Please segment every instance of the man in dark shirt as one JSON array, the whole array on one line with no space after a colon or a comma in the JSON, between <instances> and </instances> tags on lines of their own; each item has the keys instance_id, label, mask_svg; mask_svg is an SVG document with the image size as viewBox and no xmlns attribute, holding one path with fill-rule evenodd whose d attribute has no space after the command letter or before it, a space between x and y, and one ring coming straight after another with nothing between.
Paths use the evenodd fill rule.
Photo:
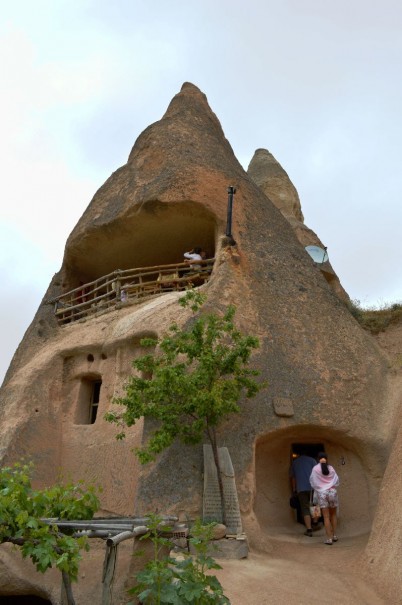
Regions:
<instances>
[{"instance_id":1,"label":"man in dark shirt","mask_svg":"<svg viewBox=\"0 0 402 605\"><path fill-rule=\"evenodd\" d=\"M293 492L297 494L300 504L302 514L306 528L305 535L312 537L312 522L310 514L310 496L311 488L309 479L312 469L317 463L315 459L302 453L293 460L290 470L290 475Z\"/></svg>"}]
</instances>

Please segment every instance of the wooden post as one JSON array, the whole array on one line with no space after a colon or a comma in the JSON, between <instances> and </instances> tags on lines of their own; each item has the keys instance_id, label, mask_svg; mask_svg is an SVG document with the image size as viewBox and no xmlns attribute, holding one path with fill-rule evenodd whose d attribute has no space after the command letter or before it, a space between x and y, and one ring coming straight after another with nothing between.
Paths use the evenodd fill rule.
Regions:
<instances>
[{"instance_id":1,"label":"wooden post","mask_svg":"<svg viewBox=\"0 0 402 605\"><path fill-rule=\"evenodd\" d=\"M101 605L112 605L112 587L114 576L115 569L116 565L118 544L111 544L107 543L104 563L103 572L103 576L102 581L103 585Z\"/></svg>"},{"instance_id":2,"label":"wooden post","mask_svg":"<svg viewBox=\"0 0 402 605\"><path fill-rule=\"evenodd\" d=\"M136 536L145 534L147 531L147 526L140 526L131 531L124 531L113 537L109 537L106 541L106 550L103 571L102 584L103 582L102 598L101 605L112 605L112 589L117 559L117 551L119 543L123 541Z\"/></svg>"}]
</instances>

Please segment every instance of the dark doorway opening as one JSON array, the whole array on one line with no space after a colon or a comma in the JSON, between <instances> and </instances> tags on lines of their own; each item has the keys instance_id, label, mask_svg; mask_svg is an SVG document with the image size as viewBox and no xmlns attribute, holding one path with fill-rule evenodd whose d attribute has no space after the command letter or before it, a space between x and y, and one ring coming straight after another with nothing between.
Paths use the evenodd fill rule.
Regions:
<instances>
[{"instance_id":1,"label":"dark doorway opening","mask_svg":"<svg viewBox=\"0 0 402 605\"><path fill-rule=\"evenodd\" d=\"M308 456L317 460L318 454L320 452L324 452L325 450L323 443L292 443L291 446L290 459L290 463L299 456L303 455ZM301 511L300 506L296 497L295 506L296 504L295 513L296 521L304 526L304 520Z\"/></svg>"},{"instance_id":2,"label":"dark doorway opening","mask_svg":"<svg viewBox=\"0 0 402 605\"><path fill-rule=\"evenodd\" d=\"M321 443L293 443L291 446L291 461L298 456L303 454L311 457L317 459L318 453L325 451L325 446Z\"/></svg>"},{"instance_id":3,"label":"dark doorway opening","mask_svg":"<svg viewBox=\"0 0 402 605\"><path fill-rule=\"evenodd\" d=\"M0 605L51 605L51 601L38 596L32 595L0 595Z\"/></svg>"}]
</instances>

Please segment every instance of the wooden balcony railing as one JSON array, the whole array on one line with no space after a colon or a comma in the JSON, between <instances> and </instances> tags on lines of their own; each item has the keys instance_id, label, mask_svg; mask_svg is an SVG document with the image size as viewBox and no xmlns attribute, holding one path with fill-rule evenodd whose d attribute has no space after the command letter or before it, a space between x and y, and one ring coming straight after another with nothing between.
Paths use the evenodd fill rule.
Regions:
<instances>
[{"instance_id":1,"label":"wooden balcony railing","mask_svg":"<svg viewBox=\"0 0 402 605\"><path fill-rule=\"evenodd\" d=\"M117 270L96 280L82 285L47 302L54 304L55 314L60 325L79 321L131 303L137 303L149 298L168 292L184 290L189 287L198 287L209 280L215 259L210 259L199 261L124 270Z\"/></svg>"}]
</instances>

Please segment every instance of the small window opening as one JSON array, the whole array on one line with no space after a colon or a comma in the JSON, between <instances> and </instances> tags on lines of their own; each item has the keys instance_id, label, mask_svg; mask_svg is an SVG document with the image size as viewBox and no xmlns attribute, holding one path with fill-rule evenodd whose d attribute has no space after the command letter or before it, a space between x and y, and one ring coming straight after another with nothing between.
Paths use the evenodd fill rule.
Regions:
<instances>
[{"instance_id":1,"label":"small window opening","mask_svg":"<svg viewBox=\"0 0 402 605\"><path fill-rule=\"evenodd\" d=\"M94 424L96 420L97 415L100 396L100 392L102 383L101 379L93 382L90 406L90 424Z\"/></svg>"},{"instance_id":2,"label":"small window opening","mask_svg":"<svg viewBox=\"0 0 402 605\"><path fill-rule=\"evenodd\" d=\"M94 356L92 354L88 354L87 359L88 362L93 362L94 360Z\"/></svg>"},{"instance_id":3,"label":"small window opening","mask_svg":"<svg viewBox=\"0 0 402 605\"><path fill-rule=\"evenodd\" d=\"M93 376L82 378L80 386L76 412L75 417L75 424L94 424L96 420L99 406L102 381L99 376Z\"/></svg>"}]
</instances>

